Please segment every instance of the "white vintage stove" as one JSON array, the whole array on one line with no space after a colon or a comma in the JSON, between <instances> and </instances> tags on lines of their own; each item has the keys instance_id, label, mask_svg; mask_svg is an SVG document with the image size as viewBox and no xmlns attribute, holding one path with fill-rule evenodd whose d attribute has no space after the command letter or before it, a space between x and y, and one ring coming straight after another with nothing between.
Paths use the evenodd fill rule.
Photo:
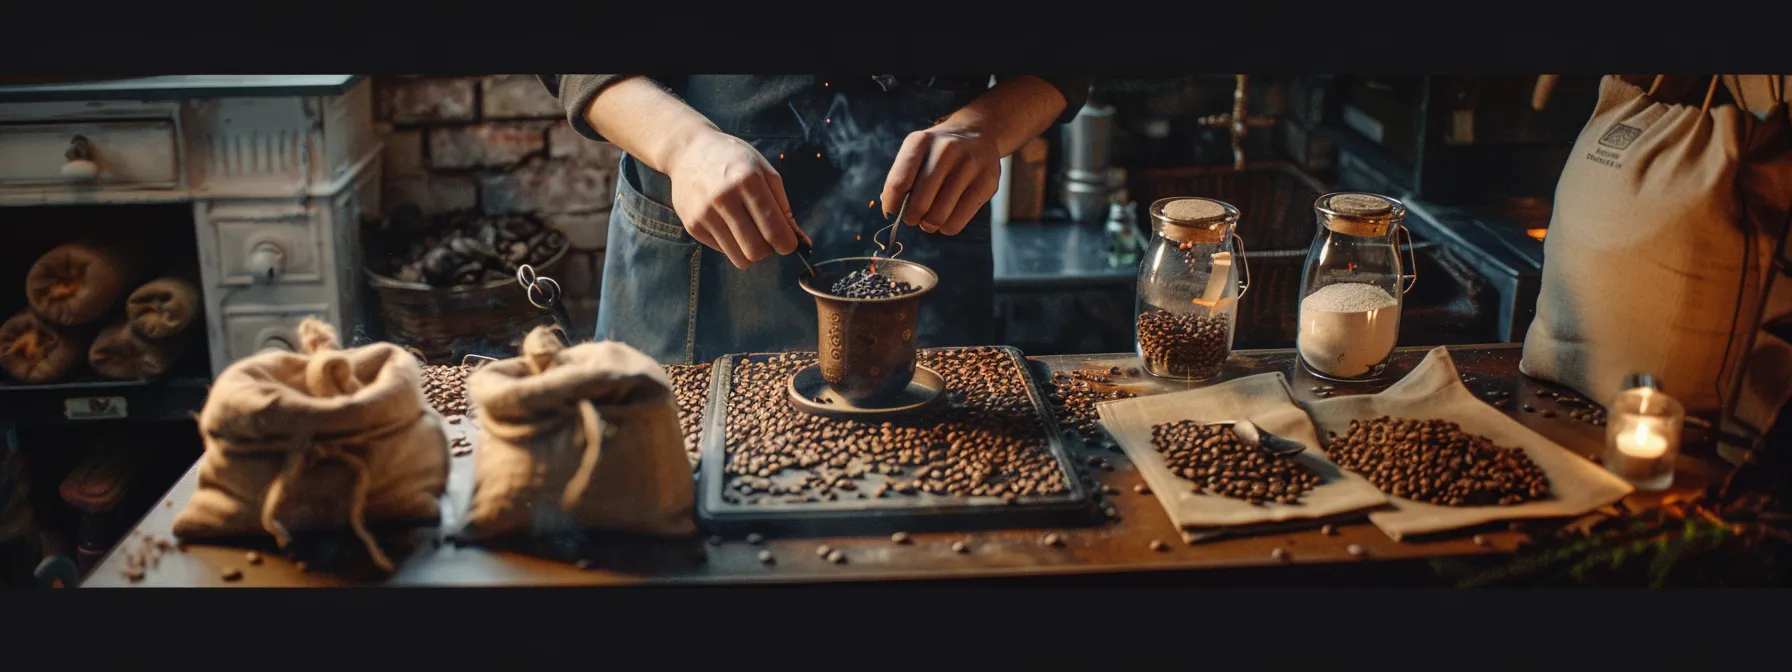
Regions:
<instances>
[{"instance_id":1,"label":"white vintage stove","mask_svg":"<svg viewBox=\"0 0 1792 672\"><path fill-rule=\"evenodd\" d=\"M360 324L359 216L379 211L381 141L373 126L371 82L360 76L180 76L0 87L0 206L191 204L206 312L206 337L213 376L230 362L269 347L292 349L294 328L306 315L323 317L347 334Z\"/></svg>"}]
</instances>

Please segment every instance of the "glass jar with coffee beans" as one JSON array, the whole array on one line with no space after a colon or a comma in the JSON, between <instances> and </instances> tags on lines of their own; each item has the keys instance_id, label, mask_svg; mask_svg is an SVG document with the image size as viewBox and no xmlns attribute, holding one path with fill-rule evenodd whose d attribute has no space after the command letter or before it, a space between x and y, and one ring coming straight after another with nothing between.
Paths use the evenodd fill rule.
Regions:
<instances>
[{"instance_id":1,"label":"glass jar with coffee beans","mask_svg":"<svg viewBox=\"0 0 1792 672\"><path fill-rule=\"evenodd\" d=\"M1242 242L1235 233L1240 214L1235 207L1217 200L1189 197L1159 199L1150 208L1154 234L1139 268L1135 321L1137 351L1149 373L1159 377L1185 381L1205 380L1218 374L1231 349L1238 298L1248 289L1249 276Z\"/></svg>"}]
</instances>

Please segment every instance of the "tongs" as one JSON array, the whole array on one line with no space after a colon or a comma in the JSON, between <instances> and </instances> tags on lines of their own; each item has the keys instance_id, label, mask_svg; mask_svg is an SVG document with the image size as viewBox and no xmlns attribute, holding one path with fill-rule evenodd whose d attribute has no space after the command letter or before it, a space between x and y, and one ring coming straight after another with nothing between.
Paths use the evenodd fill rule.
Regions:
<instances>
[{"instance_id":1,"label":"tongs","mask_svg":"<svg viewBox=\"0 0 1792 672\"><path fill-rule=\"evenodd\" d=\"M563 305L561 288L554 279L539 275L531 265L523 264L518 267L517 278L519 282L525 289L528 300L536 307L549 312L556 326L556 334L565 345L571 346L573 331L570 318Z\"/></svg>"}]
</instances>

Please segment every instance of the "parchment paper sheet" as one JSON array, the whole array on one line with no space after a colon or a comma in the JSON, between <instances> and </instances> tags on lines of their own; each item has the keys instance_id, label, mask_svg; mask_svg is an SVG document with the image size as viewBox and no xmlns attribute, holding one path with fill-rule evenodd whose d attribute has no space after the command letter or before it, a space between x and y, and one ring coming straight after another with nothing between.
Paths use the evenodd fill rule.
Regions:
<instances>
[{"instance_id":1,"label":"parchment paper sheet","mask_svg":"<svg viewBox=\"0 0 1792 672\"><path fill-rule=\"evenodd\" d=\"M1509 506L1453 507L1430 504L1389 496L1390 506L1370 513L1370 521L1396 541L1404 536L1439 532L1504 520L1580 515L1621 499L1633 490L1631 485L1596 464L1560 446L1483 402L1464 386L1446 347L1437 347L1404 379L1378 394L1341 397L1310 402L1306 407L1320 433L1334 432L1345 437L1352 419L1367 420L1385 415L1418 419L1439 418L1460 424L1464 431L1489 437L1497 446L1523 448L1527 456L1546 473L1552 493L1551 498Z\"/></svg>"},{"instance_id":2,"label":"parchment paper sheet","mask_svg":"<svg viewBox=\"0 0 1792 672\"><path fill-rule=\"evenodd\" d=\"M1102 425L1117 440L1176 525L1185 528L1211 528L1249 526L1286 529L1292 522L1307 521L1313 523L1385 504L1388 499L1362 477L1339 469L1322 454L1313 425L1306 413L1293 402L1282 373L1268 373L1242 378L1206 388L1099 403L1097 409ZM1301 442L1309 448L1295 458L1322 475L1323 483L1305 495L1299 504L1268 503L1260 506L1228 497L1193 493L1193 483L1170 472L1151 442L1151 429L1154 425L1184 420L1209 422L1248 419L1272 434Z\"/></svg>"}]
</instances>

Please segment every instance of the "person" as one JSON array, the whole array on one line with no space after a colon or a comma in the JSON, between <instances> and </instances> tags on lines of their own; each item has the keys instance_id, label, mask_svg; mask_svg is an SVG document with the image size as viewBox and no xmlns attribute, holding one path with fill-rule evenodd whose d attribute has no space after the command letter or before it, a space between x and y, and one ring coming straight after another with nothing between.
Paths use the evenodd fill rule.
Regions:
<instances>
[{"instance_id":1,"label":"person","mask_svg":"<svg viewBox=\"0 0 1792 672\"><path fill-rule=\"evenodd\" d=\"M904 199L909 201L891 252L935 270L941 282L923 301L916 337L922 347L989 345L994 341L993 251L985 205L998 189L999 161L1051 127L1070 120L1088 99L1089 79L1080 77L755 76L541 75L542 82L564 104L571 127L589 140L610 142L624 151L610 220L596 331L596 338L626 342L664 363L703 363L727 354L816 349L818 335L814 300L797 285L805 266L793 253L801 240L812 244L811 262L873 254Z\"/></svg>"}]
</instances>

